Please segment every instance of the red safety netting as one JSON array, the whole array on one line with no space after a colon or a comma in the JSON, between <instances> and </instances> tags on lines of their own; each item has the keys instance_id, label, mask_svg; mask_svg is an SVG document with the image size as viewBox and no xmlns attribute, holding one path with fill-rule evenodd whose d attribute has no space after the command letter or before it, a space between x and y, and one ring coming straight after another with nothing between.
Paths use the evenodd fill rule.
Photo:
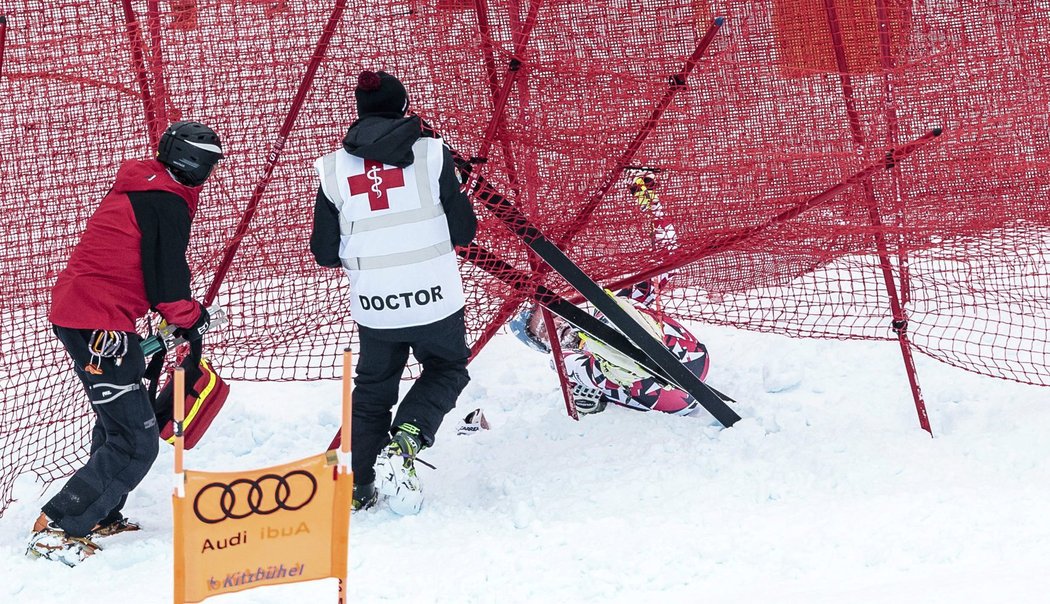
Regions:
<instances>
[{"instance_id":1,"label":"red safety netting","mask_svg":"<svg viewBox=\"0 0 1050 604\"><path fill-rule=\"evenodd\" d=\"M913 345L934 358L988 375L1049 386L1050 232L1050 8L1039 2L966 3L916 0L772 0L741 2L694 0L428 0L389 1L243 0L96 1L10 0L0 3L0 134L0 282L4 296L0 308L0 511L7 504L15 477L29 472L48 480L67 474L83 456L92 416L46 319L51 285L122 160L148 156L159 129L179 118L203 121L221 133L228 159L205 189L190 251L197 295L203 296L219 273L213 293L232 318L231 326L207 338L208 351L225 377L252 380L323 380L340 374L340 350L354 339L343 275L314 266L307 244L316 185L311 161L336 147L354 115L353 84L362 68L386 69L407 84L413 108L465 156L486 155L475 166L592 277L610 287L669 272L662 305L682 317L804 337L892 339L891 320L906 315ZM538 284L572 299L573 290L537 262L515 236L479 204L478 262L465 264L470 335L479 349ZM654 179L647 195L633 195L627 183L650 172ZM516 283L499 278L496 259L516 270ZM240 245L228 266L221 262L232 241Z\"/></svg>"}]
</instances>

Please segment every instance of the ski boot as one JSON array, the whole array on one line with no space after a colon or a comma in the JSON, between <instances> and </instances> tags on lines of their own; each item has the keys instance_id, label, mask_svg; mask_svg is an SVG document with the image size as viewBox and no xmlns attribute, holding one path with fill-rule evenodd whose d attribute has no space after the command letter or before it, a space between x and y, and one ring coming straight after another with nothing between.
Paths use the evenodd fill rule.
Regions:
<instances>
[{"instance_id":1,"label":"ski boot","mask_svg":"<svg viewBox=\"0 0 1050 604\"><path fill-rule=\"evenodd\" d=\"M417 476L414 463L417 455L424 447L418 428L411 424L406 423L400 425L395 433L391 442L380 454L377 461L376 469L379 480L379 492L384 495L391 510L400 515L412 515L420 512L423 501L423 495L420 482Z\"/></svg>"},{"instance_id":2,"label":"ski boot","mask_svg":"<svg viewBox=\"0 0 1050 604\"><path fill-rule=\"evenodd\" d=\"M365 484L355 484L353 488L352 511L360 511L369 509L377 503L379 494L375 488L375 482Z\"/></svg>"},{"instance_id":3,"label":"ski boot","mask_svg":"<svg viewBox=\"0 0 1050 604\"><path fill-rule=\"evenodd\" d=\"M102 549L87 537L74 537L69 535L62 529L49 520L45 515L41 514L33 528L33 533L30 538L26 552L27 557L40 558L60 562L72 568Z\"/></svg>"}]
</instances>

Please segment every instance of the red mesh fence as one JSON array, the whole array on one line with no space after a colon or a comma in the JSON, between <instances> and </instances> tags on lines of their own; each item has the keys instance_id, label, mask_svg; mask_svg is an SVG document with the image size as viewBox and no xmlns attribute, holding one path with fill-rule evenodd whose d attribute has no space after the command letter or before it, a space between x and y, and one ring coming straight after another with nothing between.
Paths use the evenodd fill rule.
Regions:
<instances>
[{"instance_id":1,"label":"red mesh fence","mask_svg":"<svg viewBox=\"0 0 1050 604\"><path fill-rule=\"evenodd\" d=\"M685 318L807 337L893 339L880 253L890 262L915 345L929 356L988 375L1048 386L1050 191L1050 6L1045 2L968 3L913 0L770 0L749 2L621 0L420 0L343 3L311 0L188 0L116 2L6 0L0 30L0 239L0 326L0 510L7 504L15 477L29 472L48 481L68 473L84 455L92 415L46 319L51 286L122 160L149 156L157 129L178 118L201 120L220 131L228 158L205 189L190 245L195 292L203 296L235 234L241 243L216 292L233 323L206 343L225 377L252 380L323 380L339 375L340 350L353 338L343 275L314 266L307 244L316 185L311 160L335 148L354 116L352 84L362 68L385 69L405 81L414 109L466 157L488 150L476 168L601 284L612 285L671 271L663 305ZM468 328L478 349L536 284L574 296L562 280L542 267L492 214L479 207L478 246L519 273L516 287L493 275L494 263L466 264ZM650 171L663 217L640 207L627 182ZM689 60L719 14L727 17L691 70ZM673 225L675 238L654 236L654 227ZM236 229L249 206L255 211L244 230ZM331 44L317 48L331 19Z\"/></svg>"}]
</instances>

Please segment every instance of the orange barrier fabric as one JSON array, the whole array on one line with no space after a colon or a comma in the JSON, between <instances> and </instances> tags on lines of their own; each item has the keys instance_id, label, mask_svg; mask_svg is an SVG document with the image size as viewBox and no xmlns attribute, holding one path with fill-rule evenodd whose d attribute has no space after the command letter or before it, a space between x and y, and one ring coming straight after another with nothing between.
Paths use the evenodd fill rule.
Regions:
<instances>
[{"instance_id":1,"label":"orange barrier fabric","mask_svg":"<svg viewBox=\"0 0 1050 604\"><path fill-rule=\"evenodd\" d=\"M185 497L173 497L175 520L175 602L195 603L215 595L240 591L256 587L335 577L345 584L352 485L352 474L338 474L335 451L278 466L239 472L213 472L185 471Z\"/></svg>"}]
</instances>

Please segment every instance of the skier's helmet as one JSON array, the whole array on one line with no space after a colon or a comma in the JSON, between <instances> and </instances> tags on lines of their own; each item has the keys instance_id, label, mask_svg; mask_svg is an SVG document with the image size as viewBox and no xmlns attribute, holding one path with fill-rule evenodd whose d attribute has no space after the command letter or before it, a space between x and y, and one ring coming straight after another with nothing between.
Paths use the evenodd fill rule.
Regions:
<instances>
[{"instance_id":1,"label":"skier's helmet","mask_svg":"<svg viewBox=\"0 0 1050 604\"><path fill-rule=\"evenodd\" d=\"M192 121L180 121L170 125L161 137L158 149L157 158L161 163L168 167L179 182L192 187L200 186L207 180L218 161L223 158L220 139L214 130L203 124Z\"/></svg>"},{"instance_id":2,"label":"skier's helmet","mask_svg":"<svg viewBox=\"0 0 1050 604\"><path fill-rule=\"evenodd\" d=\"M549 354L550 350L549 344L545 337L540 338L540 334L535 333L531 327L536 309L535 305L530 305L515 316L508 324L510 330L518 340L537 351Z\"/></svg>"},{"instance_id":3,"label":"skier's helmet","mask_svg":"<svg viewBox=\"0 0 1050 604\"><path fill-rule=\"evenodd\" d=\"M531 305L513 318L508 325L512 333L521 341L535 350L546 353L551 352L550 343L545 324L541 314L537 312L539 306ZM558 316L554 316L553 319L558 340L563 349L579 349L581 345L580 333L574 326Z\"/></svg>"}]
</instances>

